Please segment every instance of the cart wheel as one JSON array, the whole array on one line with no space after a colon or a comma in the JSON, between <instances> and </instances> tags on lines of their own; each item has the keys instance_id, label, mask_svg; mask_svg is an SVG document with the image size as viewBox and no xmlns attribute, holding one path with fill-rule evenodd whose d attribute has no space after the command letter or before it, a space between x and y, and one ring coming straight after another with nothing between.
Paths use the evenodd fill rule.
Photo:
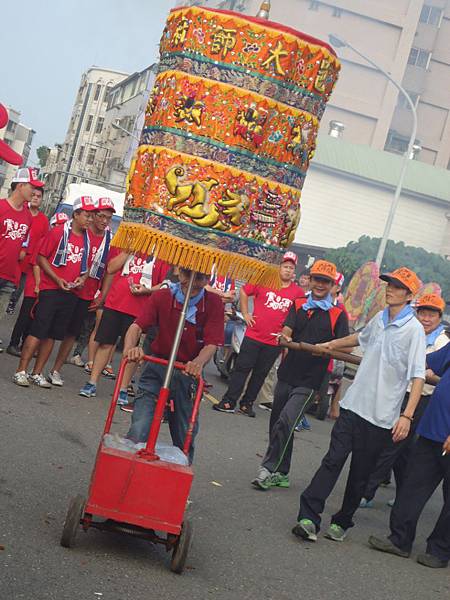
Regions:
<instances>
[{"instance_id":1,"label":"cart wheel","mask_svg":"<svg viewBox=\"0 0 450 600\"><path fill-rule=\"evenodd\" d=\"M80 522L84 512L85 500L82 496L79 495L71 499L66 517L60 542L61 546L68 548L74 547L77 532L80 525Z\"/></svg>"},{"instance_id":2,"label":"cart wheel","mask_svg":"<svg viewBox=\"0 0 450 600\"><path fill-rule=\"evenodd\" d=\"M175 573L180 574L183 572L192 537L192 527L190 521L188 520L183 522L181 532L173 551L170 568Z\"/></svg>"}]
</instances>

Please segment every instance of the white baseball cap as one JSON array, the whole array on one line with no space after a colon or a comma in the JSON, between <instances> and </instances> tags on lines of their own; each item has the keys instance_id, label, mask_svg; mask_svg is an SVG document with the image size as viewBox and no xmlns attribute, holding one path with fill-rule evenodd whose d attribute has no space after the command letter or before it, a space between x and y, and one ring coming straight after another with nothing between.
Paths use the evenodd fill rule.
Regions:
<instances>
[{"instance_id":1,"label":"white baseball cap","mask_svg":"<svg viewBox=\"0 0 450 600\"><path fill-rule=\"evenodd\" d=\"M33 168L19 168L16 173L13 179L12 178L12 183L30 183L32 186L41 188L46 184L38 179L38 173L37 169Z\"/></svg>"},{"instance_id":2,"label":"white baseball cap","mask_svg":"<svg viewBox=\"0 0 450 600\"><path fill-rule=\"evenodd\" d=\"M91 196L80 196L74 200L73 207L74 212L78 210L92 211L96 210L96 206L94 201Z\"/></svg>"}]
</instances>

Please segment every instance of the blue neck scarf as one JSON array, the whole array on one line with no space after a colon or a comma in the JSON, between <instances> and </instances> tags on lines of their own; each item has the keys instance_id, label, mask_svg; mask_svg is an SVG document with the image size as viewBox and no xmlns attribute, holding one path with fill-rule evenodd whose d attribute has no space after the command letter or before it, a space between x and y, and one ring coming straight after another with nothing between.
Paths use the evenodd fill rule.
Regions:
<instances>
[{"instance_id":1,"label":"blue neck scarf","mask_svg":"<svg viewBox=\"0 0 450 600\"><path fill-rule=\"evenodd\" d=\"M304 311L319 309L326 311L330 310L333 306L333 301L331 295L329 294L325 298L318 300L313 298L312 294L310 294L306 302L301 306Z\"/></svg>"},{"instance_id":2,"label":"blue neck scarf","mask_svg":"<svg viewBox=\"0 0 450 600\"><path fill-rule=\"evenodd\" d=\"M437 327L437 328L428 334L426 336L426 341L427 347L429 346L433 346L436 340L440 334L444 331L445 331L445 326L441 324Z\"/></svg>"},{"instance_id":3,"label":"blue neck scarf","mask_svg":"<svg viewBox=\"0 0 450 600\"><path fill-rule=\"evenodd\" d=\"M108 256L112 234L111 230L108 227L105 231L104 236L102 242L95 255L91 266L89 276L99 281L103 276L105 271L107 258Z\"/></svg>"},{"instance_id":4,"label":"blue neck scarf","mask_svg":"<svg viewBox=\"0 0 450 600\"><path fill-rule=\"evenodd\" d=\"M204 288L195 296L190 298L188 304L186 316L186 321L194 325L196 324L197 304L203 299L205 292ZM182 292L180 283L171 283L169 287L172 294L175 299L178 303L183 304L185 299L184 293Z\"/></svg>"},{"instance_id":5,"label":"blue neck scarf","mask_svg":"<svg viewBox=\"0 0 450 600\"><path fill-rule=\"evenodd\" d=\"M393 320L389 320L389 308L387 307L383 310L382 317L383 322L385 329L389 324L393 324L397 322L410 315L414 315L414 310L410 304L407 304L396 316Z\"/></svg>"},{"instance_id":6,"label":"blue neck scarf","mask_svg":"<svg viewBox=\"0 0 450 600\"><path fill-rule=\"evenodd\" d=\"M70 220L65 223L63 227L63 232L56 252L52 263L55 267L66 266L67 262L69 237L72 230L71 226L73 222ZM85 229L82 234L84 246L83 251L81 265L80 276L86 273L88 269L88 260L90 252L90 243L88 234Z\"/></svg>"}]
</instances>

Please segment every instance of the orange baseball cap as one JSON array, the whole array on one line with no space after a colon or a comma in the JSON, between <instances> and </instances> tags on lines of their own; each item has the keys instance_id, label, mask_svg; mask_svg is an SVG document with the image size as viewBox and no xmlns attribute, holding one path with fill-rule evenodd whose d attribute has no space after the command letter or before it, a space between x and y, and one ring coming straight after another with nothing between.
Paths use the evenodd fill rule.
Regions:
<instances>
[{"instance_id":1,"label":"orange baseball cap","mask_svg":"<svg viewBox=\"0 0 450 600\"><path fill-rule=\"evenodd\" d=\"M446 304L443 298L436 294L425 294L419 298L415 306L416 310L425 308L434 310L438 310L441 314L444 312Z\"/></svg>"},{"instance_id":2,"label":"orange baseball cap","mask_svg":"<svg viewBox=\"0 0 450 600\"><path fill-rule=\"evenodd\" d=\"M405 289L406 289L414 295L416 295L420 289L422 284L415 272L411 270L406 267L400 267L392 272L383 274L380 275L380 279L387 282L391 282L396 285Z\"/></svg>"},{"instance_id":3,"label":"orange baseball cap","mask_svg":"<svg viewBox=\"0 0 450 600\"><path fill-rule=\"evenodd\" d=\"M334 283L337 277L337 269L334 263L323 260L317 260L312 266L310 270L310 276L322 277L330 280Z\"/></svg>"}]
</instances>

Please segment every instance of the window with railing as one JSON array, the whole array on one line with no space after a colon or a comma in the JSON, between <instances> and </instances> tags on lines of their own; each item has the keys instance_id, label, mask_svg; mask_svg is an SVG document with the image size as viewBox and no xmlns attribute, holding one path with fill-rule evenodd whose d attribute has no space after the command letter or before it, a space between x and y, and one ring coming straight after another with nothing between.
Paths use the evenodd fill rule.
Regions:
<instances>
[{"instance_id":1,"label":"window with railing","mask_svg":"<svg viewBox=\"0 0 450 600\"><path fill-rule=\"evenodd\" d=\"M423 23L431 25L435 27L439 27L441 23L443 15L443 10L440 8L432 5L424 4L422 8L419 20L422 24Z\"/></svg>"},{"instance_id":2,"label":"window with railing","mask_svg":"<svg viewBox=\"0 0 450 600\"><path fill-rule=\"evenodd\" d=\"M95 160L96 153L96 149L94 148L90 148L88 154L86 162L87 165L93 165Z\"/></svg>"},{"instance_id":3,"label":"window with railing","mask_svg":"<svg viewBox=\"0 0 450 600\"><path fill-rule=\"evenodd\" d=\"M412 110L410 105L403 94L399 92L398 98L397 105L399 108L403 108L408 110ZM407 92L413 103L416 108L419 100L419 94L414 92L408 91L407 89Z\"/></svg>"},{"instance_id":4,"label":"window with railing","mask_svg":"<svg viewBox=\"0 0 450 600\"><path fill-rule=\"evenodd\" d=\"M426 69L428 68L431 57L431 52L420 48L412 47L408 59L408 64L421 68Z\"/></svg>"}]
</instances>

